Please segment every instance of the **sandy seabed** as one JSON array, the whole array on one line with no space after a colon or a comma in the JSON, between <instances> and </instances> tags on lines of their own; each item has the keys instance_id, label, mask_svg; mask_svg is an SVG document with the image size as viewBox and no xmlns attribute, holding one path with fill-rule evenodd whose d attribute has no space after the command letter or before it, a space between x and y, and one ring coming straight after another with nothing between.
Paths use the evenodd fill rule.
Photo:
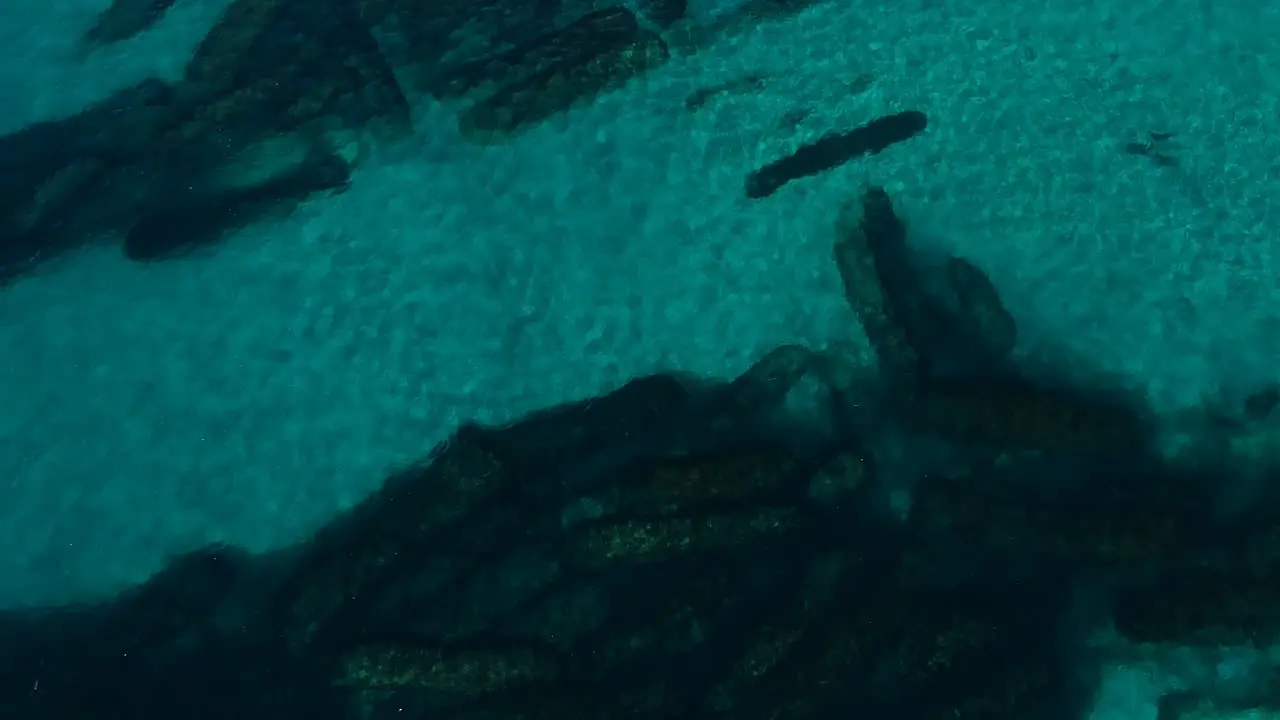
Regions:
<instances>
[{"instance_id":1,"label":"sandy seabed","mask_svg":"<svg viewBox=\"0 0 1280 720\"><path fill-rule=\"evenodd\" d=\"M886 185L926 251L964 255L988 270L1022 325L1019 352L1027 361L1120 378L1167 411L1237 396L1280 376L1280 215L1280 42L1280 5L1169 0L1047 0L1036 7L991 0L913 1L888 12L835 1L722 40L499 147L469 147L456 136L453 107L420 105L413 140L383 149L359 168L348 193L311 203L288 219L247 229L213 252L159 265L130 264L109 244L66 257L0 294L0 605L51 603L99 595L145 577L175 552L216 540L262 550L290 543L372 490L391 466L420 456L462 420L505 421L535 408L608 390L635 375L671 367L724 378L779 342L863 344L829 257L835 212L867 183ZM150 73L173 77L224 4L182 1L153 33L82 62L69 49L104 1L13 0L0 5L0 132L66 113ZM931 129L909 142L752 203L742 193L744 174L824 132L905 108L927 112ZM1106 682L1098 717L1154 718L1153 694L1183 674L1226 672L1201 661L1196 671L1127 665ZM768 77L762 92L720 98L695 114L683 106L689 92L749 73ZM1150 131L1177 133L1179 167L1163 168L1119 149ZM875 82L863 93L852 88L868 74Z\"/></svg>"}]
</instances>

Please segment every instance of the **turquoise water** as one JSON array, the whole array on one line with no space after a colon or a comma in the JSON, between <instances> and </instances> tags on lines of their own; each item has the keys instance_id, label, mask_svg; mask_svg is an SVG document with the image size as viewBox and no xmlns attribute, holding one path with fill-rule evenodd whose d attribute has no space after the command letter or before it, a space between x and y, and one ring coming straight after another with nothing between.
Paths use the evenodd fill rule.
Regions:
<instances>
[{"instance_id":1,"label":"turquoise water","mask_svg":"<svg viewBox=\"0 0 1280 720\"><path fill-rule=\"evenodd\" d=\"M143 579L176 553L215 541L261 551L288 545L370 493L393 465L419 457L463 421L506 422L540 407L600 393L639 375L666 369L728 379L778 343L797 342L872 362L863 333L848 312L830 252L837 212L868 183L887 187L923 256L963 255L987 271L1019 323L1016 359L1033 372L1122 387L1157 410L1172 459L1190 462L1210 451L1262 478L1280 456L1280 427L1219 428L1214 420L1256 389L1280 380L1280 219L1273 207L1280 185L1280 6L1188 0L1005 2L915 2L894 5L824 2L791 17L699 32L735 9L694 4L692 27L670 30L671 61L500 144L470 145L457 135L458 102L411 93L413 136L352 140L342 154L356 160L348 191L308 202L292 215L249 225L207 252L160 264L133 264L110 242L83 247L0 288L0 606L34 605L97 597ZM180 0L153 30L83 57L73 46L104 2L13 0L0 5L0 132L63 116L147 76L175 79L226 3ZM909 108L927 113L930 129L913 139L751 202L741 192L744 175L835 128ZM1154 718L1153 698L1163 687L1227 674L1207 658L1148 654L1120 663L1105 685L1096 718ZM1155 132L1175 164L1124 151ZM731 89L690 110L689 94L721 84Z\"/></svg>"}]
</instances>

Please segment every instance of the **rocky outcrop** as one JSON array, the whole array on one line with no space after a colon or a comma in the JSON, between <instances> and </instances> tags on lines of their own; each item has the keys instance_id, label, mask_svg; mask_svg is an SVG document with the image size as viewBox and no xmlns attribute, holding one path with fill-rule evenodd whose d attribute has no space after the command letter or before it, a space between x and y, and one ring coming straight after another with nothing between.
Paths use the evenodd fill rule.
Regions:
<instances>
[{"instance_id":1,"label":"rocky outcrop","mask_svg":"<svg viewBox=\"0 0 1280 720\"><path fill-rule=\"evenodd\" d=\"M196 185L181 186L161 196L125 233L124 252L132 260L155 260L173 258L215 243L229 232L270 216L290 213L300 203L315 193L344 188L349 181L349 168L342 158L313 150L293 163L276 168L265 178L247 187L207 188Z\"/></svg>"},{"instance_id":2,"label":"rocky outcrop","mask_svg":"<svg viewBox=\"0 0 1280 720\"><path fill-rule=\"evenodd\" d=\"M112 0L111 5L96 16L92 25L81 38L81 47L86 50L127 40L139 35L159 22L177 0Z\"/></svg>"},{"instance_id":3,"label":"rocky outcrop","mask_svg":"<svg viewBox=\"0 0 1280 720\"><path fill-rule=\"evenodd\" d=\"M439 4L382 0L335 0L319 3L290 0L235 0L201 43L176 84L147 80L69 118L40 123L0 139L0 280L17 276L66 251L103 236L124 234L126 253L135 260L170 257L213 244L225 234L264 215L283 213L312 193L345 188L353 145L411 133L409 104L387 54L395 36L408 46L406 72L443 96L466 96L468 104L458 122L464 136L483 143L503 139L613 88L668 58L666 45L629 10L619 7L593 11L556 2L524 7L546 22L512 25L512 6L496 0L478 9L474 3ZM119 1L105 12L86 42L97 44L127 39L151 24L167 7L166 3ZM479 47L464 42L465 30L479 23L485 33Z\"/></svg>"},{"instance_id":4,"label":"rocky outcrop","mask_svg":"<svg viewBox=\"0 0 1280 720\"><path fill-rule=\"evenodd\" d=\"M1025 377L1007 360L1018 335L1015 322L989 278L971 262L951 257L939 284L931 284L912 255L905 223L898 217L888 196L880 187L865 191L860 204L848 207L838 223L834 256L844 284L846 298L875 351L884 384L898 397L907 421L916 431L962 442L998 448L1081 453L1124 452L1149 445L1151 425L1142 408L1104 390L1087 392L1049 386Z\"/></svg>"},{"instance_id":5,"label":"rocky outcrop","mask_svg":"<svg viewBox=\"0 0 1280 720\"><path fill-rule=\"evenodd\" d=\"M1052 629L1063 602L1047 585L1029 583L998 590L905 584L900 573L901 534L876 522L866 497L877 482L877 467L855 437L810 454L752 429L752 420L775 409L815 356L790 346L769 354L737 381L695 391L668 376L643 377L609 395L547 411L503 428L464 427L422 464L391 477L383 490L291 554L278 571L252 570L225 548L194 554L73 630L54 631L68 617L54 611L23 644L0 664L1 688L23 688L0 700L24 718L136 716L173 709L200 720L234 709L279 718L438 718L824 717L856 706L907 716L946 708L949 717L981 718L993 705L1016 715L1056 702L1064 685ZM82 642L104 632L127 641L129 662L118 661L119 640L98 654L75 652ZM35 694L24 681L27 671L41 672L49 684ZM25 664L38 656L50 667Z\"/></svg>"},{"instance_id":6,"label":"rocky outcrop","mask_svg":"<svg viewBox=\"0 0 1280 720\"><path fill-rule=\"evenodd\" d=\"M0 139L0 277L11 277L104 234L123 233L130 257L152 259L214 242L227 231L271 207L285 207L314 192L343 187L347 179L347 145L355 138L410 132L408 105L390 68L352 4L344 0L319 5L286 0L241 0L232 4L194 54L182 80L172 85L152 80L126 90L70 118L40 123Z\"/></svg>"},{"instance_id":7,"label":"rocky outcrop","mask_svg":"<svg viewBox=\"0 0 1280 720\"><path fill-rule=\"evenodd\" d=\"M483 142L505 137L611 89L615 89L639 73L666 62L669 56L665 43L658 35L641 27L635 15L625 8L616 7L588 14L565 28L503 53L469 63L450 73L442 88L444 94L464 94L483 89L472 105L461 113L458 126L465 137Z\"/></svg>"},{"instance_id":8,"label":"rocky outcrop","mask_svg":"<svg viewBox=\"0 0 1280 720\"><path fill-rule=\"evenodd\" d=\"M833 249L835 264L842 280L846 300L867 335L879 363L882 376L888 385L905 394L913 393L924 370L921 348L927 349L927 329L918 322L920 297L919 288L908 264L905 225L896 214L889 196L882 189L874 188L864 194L859 205L844 207L837 222L837 240Z\"/></svg>"},{"instance_id":9,"label":"rocky outcrop","mask_svg":"<svg viewBox=\"0 0 1280 720\"><path fill-rule=\"evenodd\" d=\"M908 140L926 129L928 123L925 115L918 111L906 111L876 119L851 130L828 133L818 140L804 145L789 155L772 162L750 173L745 182L746 197L753 199L761 199L770 196L792 181L821 174L841 166L856 158L881 152L892 145Z\"/></svg>"},{"instance_id":10,"label":"rocky outcrop","mask_svg":"<svg viewBox=\"0 0 1280 720\"><path fill-rule=\"evenodd\" d=\"M442 0L426 3L415 0L356 0L362 19L383 39L394 63L404 69L404 75L415 89L435 90L441 77L453 68L473 60L527 44L540 36L550 33L599 8L598 4L585 0L536 0L529 2L506 0Z\"/></svg>"},{"instance_id":11,"label":"rocky outcrop","mask_svg":"<svg viewBox=\"0 0 1280 720\"><path fill-rule=\"evenodd\" d=\"M907 417L910 433L941 435L969 453L940 472L926 472L877 446L874 434L843 426L814 441L811 425L785 412L791 392L810 380L834 404L862 401L827 378L833 358L794 344L775 347L733 381L696 383L668 374L639 377L613 392L537 412L505 427L465 424L427 457L389 477L381 490L298 546L265 558L218 546L181 556L146 583L101 606L0 613L0 710L23 720L171 717L208 720L239 716L287 720L712 718L1085 718L1100 647L1082 645L1095 632L1116 633L1132 642L1212 647L1272 643L1280 630L1280 494L1265 486L1248 507L1223 514L1233 476L1226 466L1188 472L1145 450L1143 414L1022 378L1003 360L985 373L938 373L924 322L909 330L907 317L932 318L937 293L917 292L906 227L882 188L864 194L858 219L845 215L836 255L849 300L875 347L887 389L875 422ZM1007 351L1009 339L991 284L951 271L959 304L936 313L970 312L984 348ZM1171 718L1195 712L1223 689L1181 688L1161 705ZM1277 706L1272 672L1227 698L1243 707ZM885 501L911 472L912 501L900 509Z\"/></svg>"},{"instance_id":12,"label":"rocky outcrop","mask_svg":"<svg viewBox=\"0 0 1280 720\"><path fill-rule=\"evenodd\" d=\"M236 0L202 42L187 66L180 89L189 99L193 117L174 129L174 141L197 142L208 135L242 148L241 137L259 139L268 133L307 129L359 129L372 122L384 123L393 133L409 131L409 111L404 95L370 30L363 24L352 0L315 4L290 0Z\"/></svg>"},{"instance_id":13,"label":"rocky outcrop","mask_svg":"<svg viewBox=\"0 0 1280 720\"><path fill-rule=\"evenodd\" d=\"M1096 611L1134 640L1216 644L1268 638L1278 624L1274 501L1228 529L1212 511L1216 479L1182 475L1144 459L1065 470L1061 463L1008 459L922 477L905 520L885 514L876 497L892 472L860 436L842 435L814 452L753 422L775 410L819 359L796 345L774 350L734 382L694 388L666 374L639 378L610 394L546 410L505 427L464 426L421 463L394 474L379 492L299 547L269 559L219 547L184 555L150 581L102 607L0 615L0 707L21 718L182 716L213 720L233 711L288 720L345 720L413 717L589 719L651 717L822 718L869 712L877 717L1017 718L1080 717L1091 696L1089 658L1076 645ZM1089 615L1074 601L1092 597Z\"/></svg>"}]
</instances>

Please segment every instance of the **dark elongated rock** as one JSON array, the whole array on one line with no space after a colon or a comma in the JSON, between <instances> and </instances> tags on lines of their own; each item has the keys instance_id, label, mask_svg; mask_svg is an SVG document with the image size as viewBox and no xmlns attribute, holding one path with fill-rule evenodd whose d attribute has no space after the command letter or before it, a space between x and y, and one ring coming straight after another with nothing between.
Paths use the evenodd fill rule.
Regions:
<instances>
[{"instance_id":1,"label":"dark elongated rock","mask_svg":"<svg viewBox=\"0 0 1280 720\"><path fill-rule=\"evenodd\" d=\"M674 563L663 567L661 572L645 576L642 581L629 584L630 597L619 597L614 602L614 617L578 641L578 648L590 648L592 652L575 652L570 672L578 681L597 681L617 673L636 674L644 671L647 661L689 653L716 631L717 620L724 610L750 590L749 573L741 562L724 561L708 565L703 563ZM664 591L651 593L652 583L659 583Z\"/></svg>"},{"instance_id":2,"label":"dark elongated rock","mask_svg":"<svg viewBox=\"0 0 1280 720\"><path fill-rule=\"evenodd\" d=\"M88 48L124 41L142 33L157 23L177 0L113 0L110 6L96 16L94 22L81 39L81 44Z\"/></svg>"},{"instance_id":3,"label":"dark elongated rock","mask_svg":"<svg viewBox=\"0 0 1280 720\"><path fill-rule=\"evenodd\" d=\"M409 132L409 106L375 39L350 0L338 0L321 5L293 0L236 0L200 44L185 69L183 90L197 98L190 118L166 141L192 143L207 137L242 148L243 138L256 140L322 120L353 130L379 119L396 134Z\"/></svg>"},{"instance_id":4,"label":"dark elongated rock","mask_svg":"<svg viewBox=\"0 0 1280 720\"><path fill-rule=\"evenodd\" d=\"M522 536L517 544L504 552L487 554L467 553L464 548L450 547L434 552L450 566L429 562L422 565L428 572L414 571L405 573L397 589L383 594L371 616L378 625L399 632L408 632L451 641L504 626L566 580L564 564L551 543L538 543ZM491 527L475 526L466 529L473 535L484 533ZM482 561L469 568L466 563L477 559ZM430 606L433 612L421 612Z\"/></svg>"},{"instance_id":5,"label":"dark elongated rock","mask_svg":"<svg viewBox=\"0 0 1280 720\"><path fill-rule=\"evenodd\" d=\"M653 453L655 440L686 410L688 391L670 376L643 377L599 398L548 409L502 428L465 427L440 447L428 465L407 469L354 511L348 522L339 524L313 543L279 595L274 617L285 637L298 649L324 636L343 638L355 627L361 632L389 632L394 628L444 637L510 611L512 607L480 597L496 586L514 602L558 579L563 558L538 551L539 534L560 530L559 510L570 500L573 484L561 481L583 465L587 476L618 463L634 462L637 446ZM596 466L601 453L612 453L610 461ZM531 564L526 567L507 566L522 558Z\"/></svg>"},{"instance_id":6,"label":"dark elongated rock","mask_svg":"<svg viewBox=\"0 0 1280 720\"><path fill-rule=\"evenodd\" d=\"M177 119L174 88L154 79L123 90L71 117L38 123L0 138L0 285L86 243L106 230L115 229L132 220L156 179L148 174L121 172L121 166L150 151L149 143Z\"/></svg>"},{"instance_id":7,"label":"dark elongated rock","mask_svg":"<svg viewBox=\"0 0 1280 720\"><path fill-rule=\"evenodd\" d=\"M580 463L604 454L626 457L626 449L654 448L656 443L669 442L669 431L691 412L695 402L690 390L671 375L652 375L632 380L616 390L601 396L539 411L530 417L506 427L491 429L487 443L504 457L527 467L547 467L562 468L574 462Z\"/></svg>"},{"instance_id":8,"label":"dark elongated rock","mask_svg":"<svg viewBox=\"0 0 1280 720\"><path fill-rule=\"evenodd\" d=\"M917 400L910 408L911 418L918 428L952 439L987 444L1003 448L1090 454L1137 452L1149 445L1150 424L1138 411L1120 403L1101 400L1063 389L1044 387L1015 376L976 376L931 380L920 386Z\"/></svg>"},{"instance_id":9,"label":"dark elongated rock","mask_svg":"<svg viewBox=\"0 0 1280 720\"><path fill-rule=\"evenodd\" d=\"M708 552L728 549L767 539L775 540L803 531L809 526L808 517L801 510L786 506L762 506L667 518L642 518L598 521L586 524L575 533L569 551L572 563L587 570L630 563L649 563L669 560L691 552Z\"/></svg>"},{"instance_id":10,"label":"dark elongated rock","mask_svg":"<svg viewBox=\"0 0 1280 720\"><path fill-rule=\"evenodd\" d=\"M942 273L928 271L913 255L908 243L906 225L897 215L887 194L878 187L864 192L860 208L851 205L843 211L837 225L838 240L834 254L843 282L847 301L860 320L894 391L910 396L921 377L977 373L987 375L1008 370L1008 357L1017 339L1017 326L995 287L980 267L960 258L950 258Z\"/></svg>"},{"instance_id":11,"label":"dark elongated rock","mask_svg":"<svg viewBox=\"0 0 1280 720\"><path fill-rule=\"evenodd\" d=\"M473 523L439 551L431 552L433 542L443 544L448 533L504 492L514 480L511 469L485 447L478 430L460 431L427 467L409 469L356 509L348 523L335 526L316 539L297 564L277 598L273 615L282 635L294 646L301 647L334 626L340 634L346 632L334 619L352 611L352 603L370 603L372 590L398 574L412 576L433 566L432 558L445 557L456 561L441 563L442 585L450 581L484 549L458 538L474 538L473 533L484 531L488 538L504 532L505 521L493 525ZM415 571L405 572L403 563L414 563Z\"/></svg>"},{"instance_id":12,"label":"dark elongated rock","mask_svg":"<svg viewBox=\"0 0 1280 720\"><path fill-rule=\"evenodd\" d=\"M407 688L465 699L512 691L522 686L551 683L562 671L562 659L552 650L527 642L493 640L455 647L440 647L425 641L408 641L372 643L347 653L335 682L340 685L368 689L396 689Z\"/></svg>"},{"instance_id":13,"label":"dark elongated rock","mask_svg":"<svg viewBox=\"0 0 1280 720\"><path fill-rule=\"evenodd\" d=\"M305 158L297 165L254 186L220 191L204 192L185 186L178 196L164 198L159 207L130 228L125 237L124 252L132 260L154 260L174 257L217 242L229 233L270 215L288 212L312 195L321 191L345 188L349 178L349 168L338 156L315 153Z\"/></svg>"},{"instance_id":14,"label":"dark elongated rock","mask_svg":"<svg viewBox=\"0 0 1280 720\"><path fill-rule=\"evenodd\" d=\"M522 43L509 50L467 62L441 74L437 93L444 97L459 97L479 89L494 91L504 86L529 84L532 79L558 67L564 68L584 64L608 49L629 45L641 37L641 28L635 15L626 8L614 7L587 14L559 31L551 32Z\"/></svg>"},{"instance_id":15,"label":"dark elongated rock","mask_svg":"<svg viewBox=\"0 0 1280 720\"><path fill-rule=\"evenodd\" d=\"M833 251L837 268L841 276L847 302L864 328L886 378L894 390L908 394L913 391L922 371L921 348L928 344L918 324L910 320L919 314L915 306L918 296L907 267L905 225L897 216L886 192L880 188L871 188L863 195L859 210L847 209L838 222L838 238Z\"/></svg>"},{"instance_id":16,"label":"dark elongated rock","mask_svg":"<svg viewBox=\"0 0 1280 720\"><path fill-rule=\"evenodd\" d=\"M788 183L806 177L814 176L838 167L858 157L881 152L892 145L912 138L928 127L925 114L917 111L906 111L877 119L848 132L829 134L815 142L805 145L792 154L756 170L748 176L745 187L747 198L758 199L768 197Z\"/></svg>"},{"instance_id":17,"label":"dark elongated rock","mask_svg":"<svg viewBox=\"0 0 1280 720\"><path fill-rule=\"evenodd\" d=\"M751 424L759 421L762 415L780 406L788 395L805 376L821 368L820 359L811 349L798 345L789 344L780 346L768 352L726 387L713 390L701 413L698 425L685 430L685 447L694 451L702 447L716 447L719 443L732 442L746 432Z\"/></svg>"},{"instance_id":18,"label":"dark elongated rock","mask_svg":"<svg viewBox=\"0 0 1280 720\"><path fill-rule=\"evenodd\" d=\"M408 105L389 66L349 0L318 6L293 0L239 1L232 4L198 47L176 91L182 114L152 140L153 147L120 169L119 174L136 174L159 179L143 202L126 236L125 251L133 259L153 259L216 241L229 230L268 214L287 210L316 191L344 187L348 179L347 163L318 148L292 167L249 187L220 186L222 165L248 147L276 136L296 133L322 138L333 132L369 129L408 132ZM176 198L171 187L184 188Z\"/></svg>"},{"instance_id":19,"label":"dark elongated rock","mask_svg":"<svg viewBox=\"0 0 1280 720\"><path fill-rule=\"evenodd\" d=\"M803 461L785 447L758 442L757 447L662 459L652 462L641 461L606 474L593 488L590 494L575 501L562 515L567 526L586 518L638 517L647 519L680 516L752 505L799 503L807 500L825 503L847 500L873 478L872 462L856 447L816 464Z\"/></svg>"},{"instance_id":20,"label":"dark elongated rock","mask_svg":"<svg viewBox=\"0 0 1280 720\"><path fill-rule=\"evenodd\" d=\"M461 88L477 87L487 81L500 80L495 90L462 113L458 126L465 137L475 140L490 140L538 123L578 103L620 86L635 75L665 62L670 57L665 44L655 33L641 28L634 14L624 8L612 8L590 13L567 28L499 57L473 64L458 74L455 84Z\"/></svg>"},{"instance_id":21,"label":"dark elongated rock","mask_svg":"<svg viewBox=\"0 0 1280 720\"><path fill-rule=\"evenodd\" d=\"M651 517L674 513L685 513L703 506L729 505L763 501L797 501L803 497L809 477L792 454L780 448L762 448L757 451L728 453L718 456L679 458L662 461L651 467L630 467L601 483L598 491L582 502L596 507L601 515L637 515Z\"/></svg>"},{"instance_id":22,"label":"dark elongated rock","mask_svg":"<svg viewBox=\"0 0 1280 720\"><path fill-rule=\"evenodd\" d=\"M61 208L66 204L80 201L110 168L121 160L146 151L147 143L173 120L174 88L156 79L148 79L134 86L124 89L70 117L37 123L0 138L0 233L26 231L58 222Z\"/></svg>"},{"instance_id":23,"label":"dark elongated rock","mask_svg":"<svg viewBox=\"0 0 1280 720\"><path fill-rule=\"evenodd\" d=\"M952 439L1009 448L1080 453L1118 452L1146 447L1149 424L1137 408L1032 383L1002 365L1016 340L1017 326L987 276L973 264L955 258L947 265L948 299L926 289L908 253L906 228L882 188L870 188L862 198L860 213L845 211L839 222L834 254L848 302L862 324L890 388L897 393L916 428ZM936 369L962 355L969 373L941 375Z\"/></svg>"}]
</instances>

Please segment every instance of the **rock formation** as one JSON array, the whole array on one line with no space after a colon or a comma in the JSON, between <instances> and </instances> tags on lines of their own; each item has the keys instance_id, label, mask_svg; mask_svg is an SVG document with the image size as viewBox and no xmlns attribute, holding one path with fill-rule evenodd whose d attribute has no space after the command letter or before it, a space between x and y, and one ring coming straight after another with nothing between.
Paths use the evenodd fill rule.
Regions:
<instances>
[{"instance_id":1,"label":"rock formation","mask_svg":"<svg viewBox=\"0 0 1280 720\"><path fill-rule=\"evenodd\" d=\"M794 180L817 175L841 166L858 157L881 152L892 145L910 139L927 128L927 118L922 112L906 111L875 119L864 125L848 131L829 133L818 140L803 146L790 155L770 163L748 175L745 185L747 198L761 199L769 196Z\"/></svg>"},{"instance_id":2,"label":"rock formation","mask_svg":"<svg viewBox=\"0 0 1280 720\"><path fill-rule=\"evenodd\" d=\"M0 711L23 720L173 717L207 720L238 716L298 720L710 718L950 718L964 720L1086 717L1099 654L1082 640L1102 629L1136 642L1215 647L1273 642L1280 629L1280 496L1268 489L1228 517L1218 506L1231 472L1175 469L1146 448L1144 413L1022 378L1009 363L940 374L931 356L946 346L905 325L937 301L913 285L907 231L884 190L872 188L841 222L836 257L854 313L867 327L887 390L876 409L877 423L905 417L907 433L939 435L963 450L964 460L915 478L912 501L902 514L885 511L892 476L903 472L868 433L842 427L815 443L807 425L778 423L792 389L812 379L838 404L863 401L826 379L834 359L794 344L775 348L733 381L695 385L670 374L642 377L601 396L544 410L504 427L464 425L421 462L392 474L382 489L296 547L262 558L221 546L183 555L149 581L102 605L0 613ZM987 314L1004 305L970 287L955 294L973 302L944 309L984 316L966 325L989 347L1007 349L1007 327L989 344ZM1161 704L1168 717L1194 716L1219 690L1186 686ZM1278 706L1277 684L1266 676L1229 697L1238 707Z\"/></svg>"},{"instance_id":3,"label":"rock formation","mask_svg":"<svg viewBox=\"0 0 1280 720\"><path fill-rule=\"evenodd\" d=\"M665 43L623 7L594 10L551 2L568 20L551 15L551 25L516 28L490 22L512 8L496 0L486 16L471 3L427 4L389 0L234 0L198 47L177 83L148 79L70 117L41 122L0 139L0 283L100 237L123 236L128 257L148 260L176 256L214 243L231 231L260 217L283 213L311 194L346 187L353 146L412 133L409 104L388 54L390 33L410 42L408 71L426 64L441 96L466 94L469 103L458 121L465 137L484 142L500 140L619 85L668 58ZM90 45L124 40L143 29L168 7L164 3L117 0L90 32ZM479 50L463 41L464 30L479 22L487 34ZM445 39L452 43L435 57L429 57Z\"/></svg>"},{"instance_id":4,"label":"rock formation","mask_svg":"<svg viewBox=\"0 0 1280 720\"><path fill-rule=\"evenodd\" d=\"M372 36L348 0L317 5L287 0L241 0L231 5L196 51L180 82L170 85L152 79L68 118L40 123L0 139L4 181L0 191L0 277L12 276L107 233L124 233L130 257L150 258L210 242L235 225L226 220L243 210L251 217L276 200L293 203L309 193L346 185L346 161L338 154L356 133L406 133L410 131L407 102ZM255 156L253 173L235 172L248 155ZM178 215L193 211L188 227Z\"/></svg>"},{"instance_id":5,"label":"rock formation","mask_svg":"<svg viewBox=\"0 0 1280 720\"><path fill-rule=\"evenodd\" d=\"M177 0L112 0L111 5L96 16L93 23L81 38L81 44L86 50L130 39L149 29L162 19Z\"/></svg>"},{"instance_id":6,"label":"rock formation","mask_svg":"<svg viewBox=\"0 0 1280 720\"><path fill-rule=\"evenodd\" d=\"M563 111L577 103L619 86L635 75L665 62L669 57L666 45L658 35L641 27L633 13L625 8L615 7L589 14L565 28L504 53L472 62L453 73L445 86L447 93L463 93L485 85L489 89L459 117L459 127L464 136L474 140L485 141L506 136Z\"/></svg>"}]
</instances>

